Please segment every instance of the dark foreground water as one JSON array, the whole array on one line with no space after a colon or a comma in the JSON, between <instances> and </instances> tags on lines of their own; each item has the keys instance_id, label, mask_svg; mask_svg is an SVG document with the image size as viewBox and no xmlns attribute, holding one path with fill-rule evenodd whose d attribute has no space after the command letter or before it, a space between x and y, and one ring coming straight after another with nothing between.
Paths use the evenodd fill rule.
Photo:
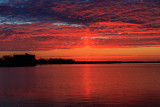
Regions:
<instances>
[{"instance_id":1,"label":"dark foreground water","mask_svg":"<svg viewBox=\"0 0 160 107\"><path fill-rule=\"evenodd\" d=\"M97 64L65 65L45 65L33 67L22 67L0 68L0 107L65 107L101 107L105 106L106 107L160 107L160 64L144 64Z\"/></svg>"}]
</instances>

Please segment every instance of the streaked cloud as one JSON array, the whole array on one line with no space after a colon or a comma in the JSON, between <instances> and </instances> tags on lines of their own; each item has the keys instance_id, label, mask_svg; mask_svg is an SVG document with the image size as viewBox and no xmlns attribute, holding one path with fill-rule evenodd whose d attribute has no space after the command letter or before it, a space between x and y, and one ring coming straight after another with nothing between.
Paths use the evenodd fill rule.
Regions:
<instances>
[{"instance_id":1,"label":"streaked cloud","mask_svg":"<svg viewBox=\"0 0 160 107\"><path fill-rule=\"evenodd\" d=\"M47 0L9 0L5 1L0 0L0 51L12 51L43 50L64 49L82 47L88 45L92 47L105 48L116 48L131 47L129 48L138 47L155 47L160 46L160 2L157 0L93 0L53 0L55 1Z\"/></svg>"}]
</instances>

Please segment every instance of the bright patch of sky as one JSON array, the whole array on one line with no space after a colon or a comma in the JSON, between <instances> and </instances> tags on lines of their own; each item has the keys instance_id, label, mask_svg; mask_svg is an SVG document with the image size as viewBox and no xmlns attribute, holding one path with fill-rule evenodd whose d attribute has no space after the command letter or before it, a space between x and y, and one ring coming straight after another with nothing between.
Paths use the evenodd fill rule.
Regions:
<instances>
[{"instance_id":1,"label":"bright patch of sky","mask_svg":"<svg viewBox=\"0 0 160 107\"><path fill-rule=\"evenodd\" d=\"M14 2L26 2L30 0L0 0L0 3L5 4L5 3Z\"/></svg>"},{"instance_id":2,"label":"bright patch of sky","mask_svg":"<svg viewBox=\"0 0 160 107\"><path fill-rule=\"evenodd\" d=\"M27 22L19 21L11 22L13 21L9 22L10 21L6 22L0 22L0 25L6 24L9 25L21 25L32 24L32 22Z\"/></svg>"},{"instance_id":3,"label":"bright patch of sky","mask_svg":"<svg viewBox=\"0 0 160 107\"><path fill-rule=\"evenodd\" d=\"M15 19L17 18L8 18L0 16L0 25L5 25L3 24L12 25L19 25L32 24L32 21L20 20Z\"/></svg>"},{"instance_id":4,"label":"bright patch of sky","mask_svg":"<svg viewBox=\"0 0 160 107\"><path fill-rule=\"evenodd\" d=\"M53 23L53 25L58 26L72 26L77 27L81 27L81 25L77 24L72 24L64 22L60 22L58 23Z\"/></svg>"},{"instance_id":5,"label":"bright patch of sky","mask_svg":"<svg viewBox=\"0 0 160 107\"><path fill-rule=\"evenodd\" d=\"M7 3L11 0L0 0L0 3Z\"/></svg>"}]
</instances>

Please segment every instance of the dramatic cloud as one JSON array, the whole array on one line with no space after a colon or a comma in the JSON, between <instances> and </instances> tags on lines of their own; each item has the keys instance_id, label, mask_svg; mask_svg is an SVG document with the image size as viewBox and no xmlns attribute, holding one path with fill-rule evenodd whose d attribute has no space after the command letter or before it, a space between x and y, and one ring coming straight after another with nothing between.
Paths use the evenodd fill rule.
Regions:
<instances>
[{"instance_id":1,"label":"dramatic cloud","mask_svg":"<svg viewBox=\"0 0 160 107\"><path fill-rule=\"evenodd\" d=\"M41 50L64 49L82 47L88 46L101 48L105 48L142 47L156 47L160 46L160 4L159 0L52 0L0 0L0 51L15 51Z\"/></svg>"}]
</instances>

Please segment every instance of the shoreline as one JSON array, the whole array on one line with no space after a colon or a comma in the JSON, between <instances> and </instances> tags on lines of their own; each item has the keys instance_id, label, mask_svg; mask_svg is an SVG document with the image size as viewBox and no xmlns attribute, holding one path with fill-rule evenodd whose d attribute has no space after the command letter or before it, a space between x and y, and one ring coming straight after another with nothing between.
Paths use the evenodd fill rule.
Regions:
<instances>
[{"instance_id":1,"label":"shoreline","mask_svg":"<svg viewBox=\"0 0 160 107\"><path fill-rule=\"evenodd\" d=\"M19 65L21 66L17 65L0 65L0 67L33 67L39 65L56 65L61 64L59 65L63 64L67 64L65 65L70 64L68 65L72 64L76 64L74 65L79 64L116 64L131 63L160 63L160 61L151 62L147 61L148 62L138 61L125 61L127 62L119 61L99 61L93 62L95 61L88 61L90 62L86 61L79 61L81 62L78 61L74 63L38 63L35 65Z\"/></svg>"}]
</instances>

